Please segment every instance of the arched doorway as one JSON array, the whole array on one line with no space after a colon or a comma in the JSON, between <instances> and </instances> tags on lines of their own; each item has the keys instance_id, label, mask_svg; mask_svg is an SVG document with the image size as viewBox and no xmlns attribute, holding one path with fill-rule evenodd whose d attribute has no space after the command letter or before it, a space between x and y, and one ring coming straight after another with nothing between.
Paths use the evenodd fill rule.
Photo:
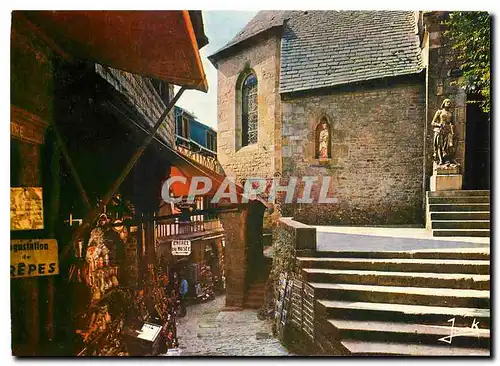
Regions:
<instances>
[{"instance_id":1,"label":"arched doorway","mask_svg":"<svg viewBox=\"0 0 500 366\"><path fill-rule=\"evenodd\" d=\"M467 94L466 122L465 145L464 180L463 189L470 190L490 190L490 115L482 111L480 104L481 100L480 96L476 94Z\"/></svg>"}]
</instances>

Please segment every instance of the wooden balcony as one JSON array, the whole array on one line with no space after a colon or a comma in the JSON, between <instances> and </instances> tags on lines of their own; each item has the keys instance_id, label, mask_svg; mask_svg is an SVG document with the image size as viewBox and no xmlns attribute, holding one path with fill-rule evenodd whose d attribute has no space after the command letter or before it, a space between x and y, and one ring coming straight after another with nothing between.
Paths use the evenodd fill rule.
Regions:
<instances>
[{"instance_id":1,"label":"wooden balcony","mask_svg":"<svg viewBox=\"0 0 500 366\"><path fill-rule=\"evenodd\" d=\"M205 233L220 232L224 230L219 219L213 219L211 220L197 220L189 222L157 223L155 230L155 235L157 239L172 239L175 237L183 238L194 237Z\"/></svg>"},{"instance_id":2,"label":"wooden balcony","mask_svg":"<svg viewBox=\"0 0 500 366\"><path fill-rule=\"evenodd\" d=\"M176 135L176 148L179 153L212 170L220 174L222 173L222 168L217 159L217 153L204 147L200 145L195 143L194 141L185 139L182 136ZM199 149L199 151L193 151L193 149ZM196 144L195 148L192 144Z\"/></svg>"}]
</instances>

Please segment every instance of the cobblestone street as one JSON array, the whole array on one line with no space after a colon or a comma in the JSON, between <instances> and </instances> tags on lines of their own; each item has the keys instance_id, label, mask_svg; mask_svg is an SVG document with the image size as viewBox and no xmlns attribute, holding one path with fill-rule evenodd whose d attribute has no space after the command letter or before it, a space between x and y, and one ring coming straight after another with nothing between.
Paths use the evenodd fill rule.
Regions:
<instances>
[{"instance_id":1,"label":"cobblestone street","mask_svg":"<svg viewBox=\"0 0 500 366\"><path fill-rule=\"evenodd\" d=\"M285 356L290 354L272 334L270 321L263 321L258 319L256 310L224 311L225 296L219 296L214 300L200 304L188 305L187 310L187 316L178 320L177 330L179 342L180 356Z\"/></svg>"}]
</instances>

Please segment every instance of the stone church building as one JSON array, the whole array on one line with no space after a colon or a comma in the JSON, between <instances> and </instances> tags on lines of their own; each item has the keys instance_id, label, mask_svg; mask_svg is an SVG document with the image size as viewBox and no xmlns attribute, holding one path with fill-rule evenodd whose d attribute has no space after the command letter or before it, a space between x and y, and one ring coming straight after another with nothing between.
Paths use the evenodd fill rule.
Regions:
<instances>
[{"instance_id":1,"label":"stone church building","mask_svg":"<svg viewBox=\"0 0 500 366\"><path fill-rule=\"evenodd\" d=\"M227 44L209 58L218 71L218 157L227 175L240 181L250 177L281 177L282 185L292 176L331 176L328 197L336 198L336 203L320 204L291 203L283 206L283 215L311 224L382 225L423 225L425 220L425 199L433 169L433 132L431 120L445 98L451 99L454 124L457 138L456 158L463 176L462 189L489 189L489 154L488 117L466 103L472 96L453 84L461 75L459 66L445 37L442 21L447 16L445 12L379 11L261 11ZM319 183L312 187L312 197L320 191Z\"/></svg>"}]
</instances>

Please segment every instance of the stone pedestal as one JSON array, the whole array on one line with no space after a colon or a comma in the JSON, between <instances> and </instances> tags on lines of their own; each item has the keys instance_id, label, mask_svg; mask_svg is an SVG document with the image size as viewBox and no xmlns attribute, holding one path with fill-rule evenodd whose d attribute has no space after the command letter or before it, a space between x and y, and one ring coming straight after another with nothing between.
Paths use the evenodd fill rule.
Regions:
<instances>
[{"instance_id":1,"label":"stone pedestal","mask_svg":"<svg viewBox=\"0 0 500 366\"><path fill-rule=\"evenodd\" d=\"M433 174L430 178L430 191L462 190L462 174L460 174L460 165L441 166L434 163Z\"/></svg>"}]
</instances>

